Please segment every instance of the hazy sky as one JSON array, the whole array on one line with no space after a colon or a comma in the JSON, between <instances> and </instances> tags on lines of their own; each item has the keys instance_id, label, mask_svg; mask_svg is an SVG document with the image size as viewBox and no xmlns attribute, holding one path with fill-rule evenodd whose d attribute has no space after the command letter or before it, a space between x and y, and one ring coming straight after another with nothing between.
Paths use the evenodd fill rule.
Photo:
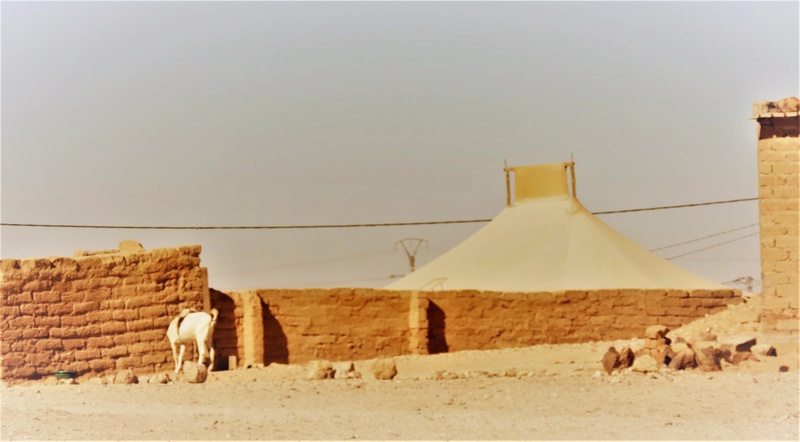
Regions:
<instances>
[{"instance_id":1,"label":"hazy sky","mask_svg":"<svg viewBox=\"0 0 800 442\"><path fill-rule=\"evenodd\" d=\"M570 160L575 155L578 198L591 212L757 197L756 123L749 119L753 101L798 96L800 2L435 2L218 2L1 2L2 30L2 97L1 216L4 223L170 226L300 225L488 219L505 206L504 159L512 166ZM220 289L315 286L385 286L390 275L407 272L406 255L393 244L405 237L422 237L430 244L418 254L418 267L457 244L484 224L305 230L102 230L2 227L2 258L70 256L75 249L113 249L123 239L138 239L147 249L202 244L202 264L209 268L211 286ZM657 248L758 223L756 201L708 207L601 216L606 223L647 248ZM673 260L683 267L722 283L745 276L760 278L758 235ZM656 253L668 258L758 232L751 227Z\"/></svg>"}]
</instances>

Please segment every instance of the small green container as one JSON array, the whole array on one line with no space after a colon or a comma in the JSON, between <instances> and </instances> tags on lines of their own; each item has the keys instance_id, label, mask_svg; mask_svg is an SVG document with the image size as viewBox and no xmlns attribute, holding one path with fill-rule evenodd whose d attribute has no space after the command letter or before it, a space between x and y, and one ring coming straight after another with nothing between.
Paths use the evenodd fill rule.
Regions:
<instances>
[{"instance_id":1,"label":"small green container","mask_svg":"<svg viewBox=\"0 0 800 442\"><path fill-rule=\"evenodd\" d=\"M57 379L73 379L77 377L77 372L72 372L61 370L60 370L54 374Z\"/></svg>"}]
</instances>

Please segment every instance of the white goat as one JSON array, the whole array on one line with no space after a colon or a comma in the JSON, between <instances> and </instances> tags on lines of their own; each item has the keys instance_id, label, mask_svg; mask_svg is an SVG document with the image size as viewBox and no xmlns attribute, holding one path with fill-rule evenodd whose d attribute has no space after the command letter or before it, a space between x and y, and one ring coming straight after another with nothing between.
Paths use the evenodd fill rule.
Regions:
<instances>
[{"instance_id":1,"label":"white goat","mask_svg":"<svg viewBox=\"0 0 800 442\"><path fill-rule=\"evenodd\" d=\"M210 358L209 371L213 371L215 351L213 347L213 337L214 329L218 315L218 309L213 309L209 312L200 312L193 309L185 308L181 312L177 317L172 320L166 333L171 345L176 365L175 371L176 375L181 369L186 344L190 344L196 342L198 350L199 356L198 364L203 365L207 350ZM177 350L178 345L180 345L180 354Z\"/></svg>"}]
</instances>

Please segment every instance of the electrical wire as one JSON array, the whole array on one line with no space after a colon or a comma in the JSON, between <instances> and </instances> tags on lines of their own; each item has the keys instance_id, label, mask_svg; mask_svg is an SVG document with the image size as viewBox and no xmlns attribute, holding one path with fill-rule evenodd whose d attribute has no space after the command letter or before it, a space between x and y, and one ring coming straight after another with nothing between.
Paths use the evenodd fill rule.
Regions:
<instances>
[{"instance_id":1,"label":"electrical wire","mask_svg":"<svg viewBox=\"0 0 800 442\"><path fill-rule=\"evenodd\" d=\"M13 227L61 228L98 229L126 229L149 230L244 230L267 229L307 229L340 228L385 227L452 224L475 223L484 223L492 221L491 219L474 219L470 220L433 221L413 222L385 223L351 224L307 225L273 225L251 226L130 226L58 224L12 223L0 223L0 226ZM710 202L667 206L599 212L593 212L593 215L601 215L659 210L690 207L695 207L758 200L758 198L741 199Z\"/></svg>"},{"instance_id":2,"label":"electrical wire","mask_svg":"<svg viewBox=\"0 0 800 442\"><path fill-rule=\"evenodd\" d=\"M653 252L675 247L700 241L706 239L722 235L736 231L760 225L757 223L749 225L713 234L690 240L661 247L649 250Z\"/></svg>"},{"instance_id":3,"label":"electrical wire","mask_svg":"<svg viewBox=\"0 0 800 442\"><path fill-rule=\"evenodd\" d=\"M664 259L671 260L679 258L696 253L714 248L750 237L754 236L759 235L759 231L754 233L750 234L727 241L710 246L692 251L682 254L666 258Z\"/></svg>"}]
</instances>

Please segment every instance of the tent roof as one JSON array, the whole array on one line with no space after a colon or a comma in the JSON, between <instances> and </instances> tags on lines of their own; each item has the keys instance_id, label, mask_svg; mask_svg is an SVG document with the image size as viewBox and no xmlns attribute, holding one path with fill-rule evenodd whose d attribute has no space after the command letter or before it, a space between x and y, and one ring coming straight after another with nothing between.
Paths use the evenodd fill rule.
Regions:
<instances>
[{"instance_id":1,"label":"tent roof","mask_svg":"<svg viewBox=\"0 0 800 442\"><path fill-rule=\"evenodd\" d=\"M515 202L483 228L452 249L416 271L386 287L394 290L473 289L491 291L520 292L609 289L717 289L726 287L685 270L643 248L616 232L593 215L575 198L569 194L565 172L571 162L511 168L515 175Z\"/></svg>"}]
</instances>

